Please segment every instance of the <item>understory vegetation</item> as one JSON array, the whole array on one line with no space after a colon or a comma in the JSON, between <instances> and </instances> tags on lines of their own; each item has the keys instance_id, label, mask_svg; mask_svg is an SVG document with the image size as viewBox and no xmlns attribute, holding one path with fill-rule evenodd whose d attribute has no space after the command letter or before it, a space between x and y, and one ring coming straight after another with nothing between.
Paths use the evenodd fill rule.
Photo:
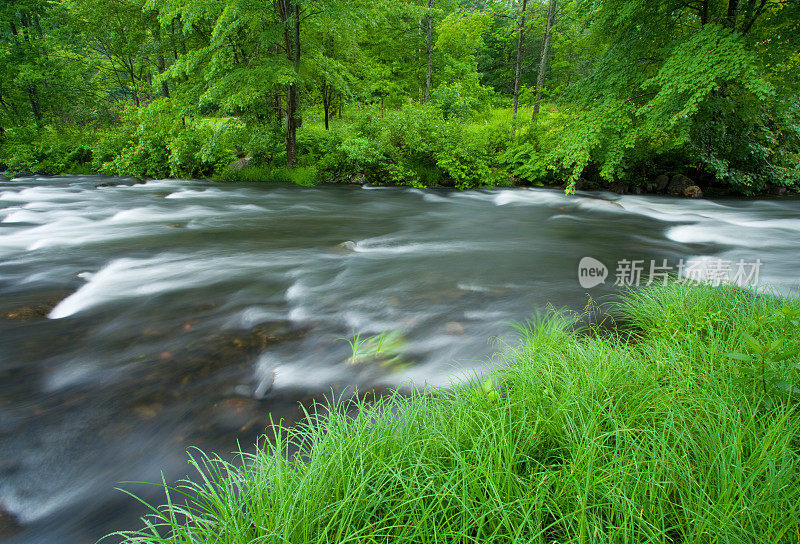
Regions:
<instances>
[{"instance_id":1,"label":"understory vegetation","mask_svg":"<svg viewBox=\"0 0 800 544\"><path fill-rule=\"evenodd\" d=\"M662 2L575 0L404 0L398 1L278 0L274 2L185 0L20 0L0 6L0 170L12 175L96 172L145 178L194 177L244 181L345 182L469 188L503 185L560 184L570 191L577 187L699 195L697 186L747 194L794 191L800 186L800 3L796 0L669 0Z\"/></svg>"},{"instance_id":2,"label":"understory vegetation","mask_svg":"<svg viewBox=\"0 0 800 544\"><path fill-rule=\"evenodd\" d=\"M631 291L611 302L607 320L590 324L566 312L554 312L519 326L520 344L506 353L507 364L488 376L451 390L423 391L410 396L398 394L374 401L353 401L309 411L306 425L274 429L275 441L264 441L255 454L244 454L237 464L197 452L190 460L198 472L192 481L168 490L166 506L154 508L144 530L122 534L127 543L362 542L412 543L743 542L787 543L800 541L800 450L798 302L736 288L672 284Z\"/></svg>"}]
</instances>

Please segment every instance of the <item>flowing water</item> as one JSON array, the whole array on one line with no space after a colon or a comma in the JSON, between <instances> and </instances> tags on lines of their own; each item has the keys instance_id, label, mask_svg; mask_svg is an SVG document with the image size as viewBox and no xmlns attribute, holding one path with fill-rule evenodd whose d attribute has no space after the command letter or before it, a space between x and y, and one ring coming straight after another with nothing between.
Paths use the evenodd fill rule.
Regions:
<instances>
[{"instance_id":1,"label":"flowing water","mask_svg":"<svg viewBox=\"0 0 800 544\"><path fill-rule=\"evenodd\" d=\"M784 292L797 292L800 261L800 200L691 200L590 193L567 197L558 191L517 189L464 192L341 186L313 188L168 180L135 185L132 179L77 177L25 178L0 183L0 540L23 543L86 543L114 530L137 527L143 507L114 488L124 481L172 481L187 474L185 449L196 446L223 453L254 442L272 418L292 423L302 416L298 405L353 390L376 394L402 384L449 385L492 366L492 355L514 341L512 325L551 305L581 309L589 294L598 299L612 292L615 279L625 278L623 260L642 260L644 282L651 262L676 268L680 260L750 264L750 278ZM346 337L383 333L391 333L392 356L352 360ZM605 283L589 290L578 282L578 263L589 255L609 267ZM157 502L157 489L137 484L122 485Z\"/></svg>"}]
</instances>

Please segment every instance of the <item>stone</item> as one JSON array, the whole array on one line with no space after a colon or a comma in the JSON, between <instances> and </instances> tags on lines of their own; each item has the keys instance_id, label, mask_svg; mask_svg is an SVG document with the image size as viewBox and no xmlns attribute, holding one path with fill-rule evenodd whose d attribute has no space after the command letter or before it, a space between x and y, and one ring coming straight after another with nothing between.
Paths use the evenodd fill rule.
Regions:
<instances>
[{"instance_id":1,"label":"stone","mask_svg":"<svg viewBox=\"0 0 800 544\"><path fill-rule=\"evenodd\" d=\"M42 320L47 318L47 316L50 312L55 307L55 303L51 304L42 304L30 306L25 306L6 311L0 319L10 321L23 321Z\"/></svg>"},{"instance_id":2,"label":"stone","mask_svg":"<svg viewBox=\"0 0 800 544\"><path fill-rule=\"evenodd\" d=\"M664 192L669 184L670 180L669 176L665 175L666 174L661 174L655 178L654 182L655 190L658 192Z\"/></svg>"},{"instance_id":3,"label":"stone","mask_svg":"<svg viewBox=\"0 0 800 544\"><path fill-rule=\"evenodd\" d=\"M446 334L451 335L461 335L465 333L463 326L458 322L448 322L445 326L445 330Z\"/></svg>"},{"instance_id":4,"label":"stone","mask_svg":"<svg viewBox=\"0 0 800 544\"><path fill-rule=\"evenodd\" d=\"M772 196L785 196L788 192L786 187L782 186L770 186L767 191L768 194Z\"/></svg>"},{"instance_id":5,"label":"stone","mask_svg":"<svg viewBox=\"0 0 800 544\"><path fill-rule=\"evenodd\" d=\"M158 403L148 404L135 406L133 410L136 415L143 419L152 419L156 418L163 409L163 405Z\"/></svg>"},{"instance_id":6,"label":"stone","mask_svg":"<svg viewBox=\"0 0 800 544\"><path fill-rule=\"evenodd\" d=\"M583 190L588 191L605 190L609 188L603 184L595 180L591 180L581 177L576 181L575 186L575 190Z\"/></svg>"},{"instance_id":7,"label":"stone","mask_svg":"<svg viewBox=\"0 0 800 544\"><path fill-rule=\"evenodd\" d=\"M703 193L699 186L693 185L684 189L684 196L695 198L703 198Z\"/></svg>"},{"instance_id":8,"label":"stone","mask_svg":"<svg viewBox=\"0 0 800 544\"><path fill-rule=\"evenodd\" d=\"M330 249L337 252L344 253L354 251L357 247L355 242L348 240L335 245Z\"/></svg>"},{"instance_id":9,"label":"stone","mask_svg":"<svg viewBox=\"0 0 800 544\"><path fill-rule=\"evenodd\" d=\"M248 155L249 156L242 157L237 159L228 165L228 168L234 171L240 171L249 166L252 160L252 156Z\"/></svg>"},{"instance_id":10,"label":"stone","mask_svg":"<svg viewBox=\"0 0 800 544\"><path fill-rule=\"evenodd\" d=\"M352 184L359 185L364 185L368 183L366 176L362 173L357 173L349 177L348 182Z\"/></svg>"},{"instance_id":11,"label":"stone","mask_svg":"<svg viewBox=\"0 0 800 544\"><path fill-rule=\"evenodd\" d=\"M689 187L696 186L692 180L683 174L676 174L671 178L667 188L667 193L673 196L684 196L684 191Z\"/></svg>"},{"instance_id":12,"label":"stone","mask_svg":"<svg viewBox=\"0 0 800 544\"><path fill-rule=\"evenodd\" d=\"M14 517L9 513L0 508L0 538L2 539L9 538L21 531L22 527Z\"/></svg>"}]
</instances>

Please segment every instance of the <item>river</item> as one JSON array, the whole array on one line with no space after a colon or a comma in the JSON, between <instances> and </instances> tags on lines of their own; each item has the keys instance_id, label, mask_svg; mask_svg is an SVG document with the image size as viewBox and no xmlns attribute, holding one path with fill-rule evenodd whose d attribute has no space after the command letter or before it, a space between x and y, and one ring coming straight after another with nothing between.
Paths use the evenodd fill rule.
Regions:
<instances>
[{"instance_id":1,"label":"river","mask_svg":"<svg viewBox=\"0 0 800 544\"><path fill-rule=\"evenodd\" d=\"M0 541L18 543L88 543L113 530L137 527L143 507L115 488L125 481L173 481L187 473L186 450L193 445L224 454L253 443L272 418L291 424L302 416L298 406L357 389L375 396L393 386L448 386L497 364L495 354L514 342L513 324L550 305L582 309L590 296L601 301L620 283L645 282L651 265L677 270L678 264L701 263L700 270L729 269L730 277L797 294L800 263L800 200L695 200L585 192L572 197L549 189L497 189L465 192L348 186L304 187L166 180L137 184L132 179L72 176L55 178L22 178L0 183ZM383 333L392 335L392 356L352 360L347 338ZM591 257L608 267L606 282L590 288L579 283L578 266L583 257ZM158 502L158 490L141 484L123 486Z\"/></svg>"}]
</instances>

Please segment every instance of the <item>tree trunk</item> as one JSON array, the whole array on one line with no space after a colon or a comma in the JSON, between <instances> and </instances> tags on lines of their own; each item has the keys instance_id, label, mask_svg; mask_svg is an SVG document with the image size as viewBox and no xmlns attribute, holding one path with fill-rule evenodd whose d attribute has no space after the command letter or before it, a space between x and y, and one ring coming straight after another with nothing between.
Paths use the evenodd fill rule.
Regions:
<instances>
[{"instance_id":1,"label":"tree trunk","mask_svg":"<svg viewBox=\"0 0 800 544\"><path fill-rule=\"evenodd\" d=\"M424 101L425 103L429 102L430 97L430 93L432 70L432 30L433 26L432 19L431 10L433 6L433 0L428 0L428 11L426 14L426 76L424 92Z\"/></svg>"},{"instance_id":2,"label":"tree trunk","mask_svg":"<svg viewBox=\"0 0 800 544\"><path fill-rule=\"evenodd\" d=\"M735 29L738 17L739 5L739 0L729 0L728 4L726 20L726 25L728 28Z\"/></svg>"},{"instance_id":3,"label":"tree trunk","mask_svg":"<svg viewBox=\"0 0 800 544\"><path fill-rule=\"evenodd\" d=\"M38 91L35 85L29 85L27 90L30 104L34 115L38 124L40 124L43 118L39 102Z\"/></svg>"},{"instance_id":4,"label":"tree trunk","mask_svg":"<svg viewBox=\"0 0 800 544\"><path fill-rule=\"evenodd\" d=\"M157 63L157 69L159 74L162 75L166 70L166 63L163 51L163 46L161 38L160 22L156 21L154 27L154 38L158 48ZM169 86L166 80L161 82L161 93L164 98L170 98Z\"/></svg>"},{"instance_id":5,"label":"tree trunk","mask_svg":"<svg viewBox=\"0 0 800 544\"><path fill-rule=\"evenodd\" d=\"M322 86L321 91L323 102L324 113L325 129L329 131L329 122L332 93L330 92L330 88L327 82L323 82Z\"/></svg>"},{"instance_id":6,"label":"tree trunk","mask_svg":"<svg viewBox=\"0 0 800 544\"><path fill-rule=\"evenodd\" d=\"M518 108L520 81L522 56L522 50L524 42L524 38L525 16L527 0L522 0L522 8L519 25L519 29L517 51L517 55L515 69L514 94L513 99L513 109L512 120L515 128Z\"/></svg>"},{"instance_id":7,"label":"tree trunk","mask_svg":"<svg viewBox=\"0 0 800 544\"><path fill-rule=\"evenodd\" d=\"M281 19L284 23L284 44L288 60L292 63L295 75L299 74L300 52L300 28L299 5L293 0L276 0L276 6ZM285 135L286 160L287 168L293 168L296 163L296 132L299 122L297 115L299 103L299 94L296 80L288 85L287 92Z\"/></svg>"},{"instance_id":8,"label":"tree trunk","mask_svg":"<svg viewBox=\"0 0 800 544\"><path fill-rule=\"evenodd\" d=\"M554 22L557 0L549 0L547 21L543 38L543 45L538 70L534 108L531 121L535 121L539 111L542 91L549 61L552 33L552 29Z\"/></svg>"}]
</instances>

